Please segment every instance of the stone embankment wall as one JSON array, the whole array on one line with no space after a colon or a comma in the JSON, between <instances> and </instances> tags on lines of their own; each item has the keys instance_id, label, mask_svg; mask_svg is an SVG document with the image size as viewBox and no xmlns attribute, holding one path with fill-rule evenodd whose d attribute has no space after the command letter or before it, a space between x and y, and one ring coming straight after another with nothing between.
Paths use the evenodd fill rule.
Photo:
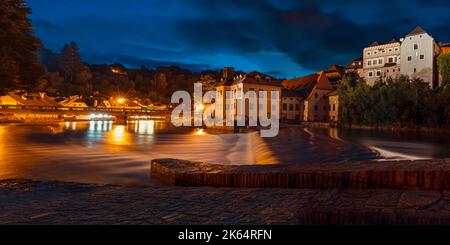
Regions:
<instances>
[{"instance_id":1,"label":"stone embankment wall","mask_svg":"<svg viewBox=\"0 0 450 245\"><path fill-rule=\"evenodd\" d=\"M450 191L450 159L410 161L360 162L345 162L329 164L319 164L303 166L299 165L266 165L238 166L216 165L172 159L156 159L151 162L151 175L169 184L180 186L198 186L256 188L291 188L314 189L386 189L444 191Z\"/></svg>"}]
</instances>

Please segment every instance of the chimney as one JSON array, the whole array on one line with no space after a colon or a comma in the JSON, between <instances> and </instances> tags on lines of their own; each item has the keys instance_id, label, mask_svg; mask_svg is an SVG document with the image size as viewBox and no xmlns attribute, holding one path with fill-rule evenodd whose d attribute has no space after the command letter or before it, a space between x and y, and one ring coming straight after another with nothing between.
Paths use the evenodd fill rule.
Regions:
<instances>
[{"instance_id":1,"label":"chimney","mask_svg":"<svg viewBox=\"0 0 450 245\"><path fill-rule=\"evenodd\" d=\"M233 68L229 67L225 67L223 70L223 78L227 80L231 78L232 78L234 71L233 73Z\"/></svg>"}]
</instances>

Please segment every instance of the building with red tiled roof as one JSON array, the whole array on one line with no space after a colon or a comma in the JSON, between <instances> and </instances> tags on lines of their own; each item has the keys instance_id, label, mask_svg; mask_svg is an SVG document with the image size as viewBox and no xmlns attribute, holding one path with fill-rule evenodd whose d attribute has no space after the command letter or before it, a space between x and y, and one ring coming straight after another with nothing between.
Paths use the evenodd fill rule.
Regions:
<instances>
[{"instance_id":1,"label":"building with red tiled roof","mask_svg":"<svg viewBox=\"0 0 450 245\"><path fill-rule=\"evenodd\" d=\"M285 88L282 98L283 104L282 114L287 116L286 118L292 119L292 115L297 115L298 112L302 113L300 117L301 121L314 122L324 122L329 121L329 112L330 108L327 94L328 94L336 90L328 77L326 72L323 71L318 73L308 75L304 77L286 80L282 82L282 83ZM296 104L299 99L301 101L301 105L297 108ZM289 109L294 108L294 113ZM298 92L294 95L292 91Z\"/></svg>"},{"instance_id":2,"label":"building with red tiled roof","mask_svg":"<svg viewBox=\"0 0 450 245\"><path fill-rule=\"evenodd\" d=\"M441 50L441 54L445 54L450 53L450 43L442 43L440 44Z\"/></svg>"},{"instance_id":3,"label":"building with red tiled roof","mask_svg":"<svg viewBox=\"0 0 450 245\"><path fill-rule=\"evenodd\" d=\"M225 111L229 109L232 115L237 119L238 104L236 100L237 92L241 92L245 95L250 91L256 91L258 102L259 100L259 92L263 91L267 92L268 100L267 99L268 104L267 109L268 117L272 116L272 109L270 105L272 100L277 100L280 107L281 103L281 92L282 88L281 81L263 73L255 71L245 74L229 74L232 73L228 68L224 68L223 77L220 84L215 88L220 97L216 101L216 108L222 108L222 110L216 110L216 117L225 119L226 117ZM249 116L249 107L248 103L243 103L245 115L248 119ZM272 98L270 93L274 91L278 92L280 97L278 98ZM227 92L232 92L232 98L227 98ZM231 107L232 108L227 108L227 102ZM234 75L231 80L229 75Z\"/></svg>"}]
</instances>

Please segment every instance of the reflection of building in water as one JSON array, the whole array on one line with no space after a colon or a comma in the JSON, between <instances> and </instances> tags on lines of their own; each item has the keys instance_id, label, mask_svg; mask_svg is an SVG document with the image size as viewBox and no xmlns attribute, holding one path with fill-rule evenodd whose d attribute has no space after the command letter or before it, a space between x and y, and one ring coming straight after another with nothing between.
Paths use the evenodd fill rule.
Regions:
<instances>
[{"instance_id":1,"label":"reflection of building in water","mask_svg":"<svg viewBox=\"0 0 450 245\"><path fill-rule=\"evenodd\" d=\"M138 134L145 135L150 135L154 134L155 122L152 120L148 121L134 121L129 125L133 127L128 127L136 133Z\"/></svg>"},{"instance_id":2,"label":"reflection of building in water","mask_svg":"<svg viewBox=\"0 0 450 245\"><path fill-rule=\"evenodd\" d=\"M125 125L115 125L114 127L113 125L113 130L109 133L107 139L108 143L116 145L129 145L130 143L129 136L127 131Z\"/></svg>"}]
</instances>

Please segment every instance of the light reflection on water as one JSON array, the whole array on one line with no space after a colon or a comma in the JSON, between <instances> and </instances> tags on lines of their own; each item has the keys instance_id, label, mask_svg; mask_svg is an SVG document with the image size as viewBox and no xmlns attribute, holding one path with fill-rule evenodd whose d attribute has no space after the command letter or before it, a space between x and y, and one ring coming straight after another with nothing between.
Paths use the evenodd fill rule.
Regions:
<instances>
[{"instance_id":1,"label":"light reflection on water","mask_svg":"<svg viewBox=\"0 0 450 245\"><path fill-rule=\"evenodd\" d=\"M155 183L149 177L149 163L152 158L176 158L197 161L226 164L304 164L322 162L336 162L349 160L376 159L376 154L361 145L365 145L384 154L388 157L399 158L431 156L445 157L450 156L448 141L436 142L428 138L403 138L399 136L385 135L376 133L370 134L355 131L349 132L336 129L318 129L284 128L276 138L261 139L257 132L245 134L233 134L200 129L174 128L170 123L157 121L131 121L126 124L116 124L110 121L93 121L89 122L70 122L50 124L16 124L0 125L0 178L23 178L98 183L125 184L138 184L143 185Z\"/></svg>"}]
</instances>

